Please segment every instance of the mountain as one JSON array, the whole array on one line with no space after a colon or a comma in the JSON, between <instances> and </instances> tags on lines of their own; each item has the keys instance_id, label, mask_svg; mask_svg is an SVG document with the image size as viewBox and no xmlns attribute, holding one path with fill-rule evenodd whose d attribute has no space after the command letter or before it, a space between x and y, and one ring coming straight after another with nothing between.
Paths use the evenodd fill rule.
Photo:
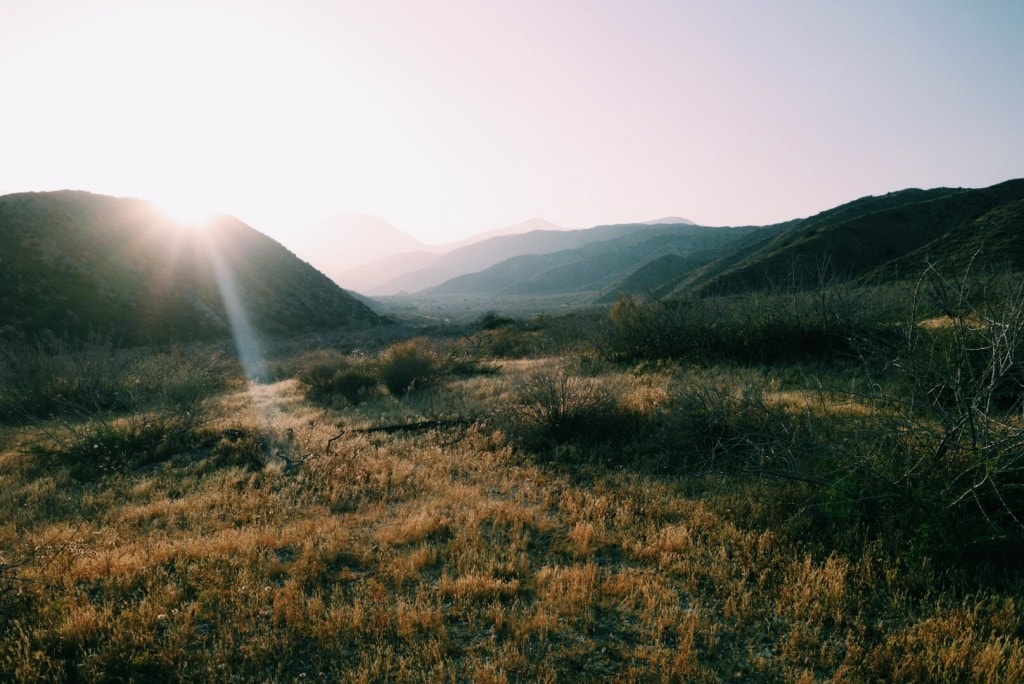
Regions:
<instances>
[{"instance_id":1,"label":"mountain","mask_svg":"<svg viewBox=\"0 0 1024 684\"><path fill-rule=\"evenodd\" d=\"M525 233L493 237L455 249L443 255L429 266L397 276L367 292L372 295L389 295L404 292L416 293L434 287L459 276L480 271L513 257L530 254L539 255L580 247L588 243L615 238L645 227L641 224L620 224L603 226L580 230L535 230Z\"/></svg>"},{"instance_id":2,"label":"mountain","mask_svg":"<svg viewBox=\"0 0 1024 684\"><path fill-rule=\"evenodd\" d=\"M407 234L380 218L369 215L353 213L343 213L294 233L285 240L289 248L337 283L353 289L359 289L359 283L352 281L349 271L380 259L399 254L414 252L433 252L438 250Z\"/></svg>"},{"instance_id":3,"label":"mountain","mask_svg":"<svg viewBox=\"0 0 1024 684\"><path fill-rule=\"evenodd\" d=\"M378 317L320 273L272 239L230 216L220 216L201 228L189 227L169 221L154 205L141 200L116 198L76 191L43 192L0 196L0 333L36 335L47 331L77 339L97 332L129 344L229 336L231 316L224 300L238 302L253 329L262 333L285 334L377 323Z\"/></svg>"},{"instance_id":4,"label":"mountain","mask_svg":"<svg viewBox=\"0 0 1024 684\"><path fill-rule=\"evenodd\" d=\"M615 228L614 237L590 242L578 247L545 254L532 254L513 257L481 271L457 277L428 290L424 294L454 294L493 296L525 295L540 296L575 293L599 293L652 261L669 254L685 257L724 246L756 229L750 228L710 228L685 224L671 225L624 224Z\"/></svg>"},{"instance_id":5,"label":"mountain","mask_svg":"<svg viewBox=\"0 0 1024 684\"><path fill-rule=\"evenodd\" d=\"M823 280L863 278L872 273L887 273L890 280L899 274L893 269L885 270L886 264L895 264L965 223L979 218L998 207L1024 198L1024 178L980 189L948 188L902 190L878 197L865 197L810 217L767 228L761 240L736 244L739 249L695 270L672 290L676 295L693 294L708 295L729 294L768 289L802 289L816 286Z\"/></svg>"}]
</instances>

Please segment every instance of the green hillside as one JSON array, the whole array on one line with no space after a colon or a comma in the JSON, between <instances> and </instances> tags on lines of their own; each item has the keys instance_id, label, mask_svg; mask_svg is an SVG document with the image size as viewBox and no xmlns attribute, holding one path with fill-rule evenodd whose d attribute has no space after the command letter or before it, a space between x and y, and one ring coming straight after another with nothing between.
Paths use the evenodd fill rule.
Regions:
<instances>
[{"instance_id":1,"label":"green hillside","mask_svg":"<svg viewBox=\"0 0 1024 684\"><path fill-rule=\"evenodd\" d=\"M281 334L327 329L375 322L375 314L275 241L231 217L220 216L201 229L188 228L168 220L150 203L73 191L16 194L0 197L0 329L6 335L52 333L77 339L97 332L127 343L224 337L231 331L222 297L223 276L219 284L214 264L222 264L253 328L264 333Z\"/></svg>"}]
</instances>

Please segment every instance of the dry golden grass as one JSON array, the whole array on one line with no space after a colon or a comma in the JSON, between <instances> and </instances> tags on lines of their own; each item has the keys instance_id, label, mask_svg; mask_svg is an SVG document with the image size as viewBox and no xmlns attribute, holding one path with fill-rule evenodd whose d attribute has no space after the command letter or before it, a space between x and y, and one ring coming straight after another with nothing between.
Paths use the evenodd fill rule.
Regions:
<instances>
[{"instance_id":1,"label":"dry golden grass","mask_svg":"<svg viewBox=\"0 0 1024 684\"><path fill-rule=\"evenodd\" d=\"M389 398L340 413L307 405L293 380L225 396L214 429L248 428L268 436L266 467L212 466L202 452L154 467L88 482L74 481L59 467L41 473L15 433L0 456L0 564L34 557L20 569L13 590L0 596L0 677L21 681L64 679L303 681L717 681L725 679L784 681L1018 681L1024 677L1021 599L1013 584L986 592L940 593L938 573L895 556L876 543L843 554L787 529L772 529L766 499L800 498L798 484L722 482L699 498L686 478L660 478L624 470L540 466L491 426L381 434L352 428L421 417L442 395L399 402ZM636 413L657 413L669 400L668 373L613 373L594 380L621 389L618 402ZM501 377L464 379L445 388L477 406L501 400L511 378L554 361L508 361Z\"/></svg>"}]
</instances>

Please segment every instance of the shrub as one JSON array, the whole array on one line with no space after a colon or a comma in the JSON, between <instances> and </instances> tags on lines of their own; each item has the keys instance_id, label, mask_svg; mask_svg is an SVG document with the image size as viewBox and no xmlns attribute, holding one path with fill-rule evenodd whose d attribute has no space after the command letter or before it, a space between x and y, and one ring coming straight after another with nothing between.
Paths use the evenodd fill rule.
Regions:
<instances>
[{"instance_id":1,"label":"shrub","mask_svg":"<svg viewBox=\"0 0 1024 684\"><path fill-rule=\"evenodd\" d=\"M441 374L446 375L466 377L481 375L492 375L498 372L499 367L486 361L487 353L493 332L482 332L472 335L465 335L459 339L444 344L439 355L441 370Z\"/></svg>"},{"instance_id":2,"label":"shrub","mask_svg":"<svg viewBox=\"0 0 1024 684\"><path fill-rule=\"evenodd\" d=\"M198 445L198 430L203 422L203 416L194 413L186 414L163 412L159 414L139 413L116 417L92 417L82 423L63 423L42 428L42 433L47 439L36 444L35 452L46 461L70 467L72 476L86 480L105 475L128 472L137 468L162 461Z\"/></svg>"},{"instance_id":3,"label":"shrub","mask_svg":"<svg viewBox=\"0 0 1024 684\"><path fill-rule=\"evenodd\" d=\"M377 384L374 370L367 360L350 357L339 353L321 352L305 359L299 365L297 376L307 387L307 398L320 403L331 403L335 398L340 397L350 404L359 404Z\"/></svg>"},{"instance_id":4,"label":"shrub","mask_svg":"<svg viewBox=\"0 0 1024 684\"><path fill-rule=\"evenodd\" d=\"M891 501L894 514L917 515L918 524L932 529L936 539L956 529L959 541L966 541L965 536L1021 537L1024 532L1024 377L1024 287L1018 284L995 295L983 284L947 278L931 270L922 286L922 296L945 314L943 326L926 328L917 324L919 308L913 311L901 344L891 349L891 367L901 379L902 393L878 393L874 398L876 430L887 435L886 448L868 452L853 464L850 471L875 495ZM979 522L983 527L971 533L963 528Z\"/></svg>"},{"instance_id":5,"label":"shrub","mask_svg":"<svg viewBox=\"0 0 1024 684\"><path fill-rule=\"evenodd\" d=\"M125 353L118 353L108 339L93 339L86 345L75 347L65 340L57 337L44 337L32 341L23 339L4 346L0 353L0 419L11 421L39 419L71 413L116 410L124 407L133 388L129 377L130 357Z\"/></svg>"},{"instance_id":6,"label":"shrub","mask_svg":"<svg viewBox=\"0 0 1024 684\"><path fill-rule=\"evenodd\" d=\"M516 320L510 317L501 315L494 310L490 310L482 315L479 321L480 330L494 330L503 328L514 327L516 324Z\"/></svg>"},{"instance_id":7,"label":"shrub","mask_svg":"<svg viewBox=\"0 0 1024 684\"><path fill-rule=\"evenodd\" d=\"M382 353L378 363L378 375L380 380L392 395L397 396L419 389L425 389L438 381L442 368L438 355L426 338L417 338L392 345Z\"/></svg>"},{"instance_id":8,"label":"shrub","mask_svg":"<svg viewBox=\"0 0 1024 684\"><path fill-rule=\"evenodd\" d=\"M583 377L571 368L551 366L519 376L513 381L510 400L500 412L506 428L513 437L529 448L543 448L566 443L592 444L605 440L619 441L630 438L636 426L636 416L619 406L617 388L590 377Z\"/></svg>"},{"instance_id":9,"label":"shrub","mask_svg":"<svg viewBox=\"0 0 1024 684\"><path fill-rule=\"evenodd\" d=\"M500 327L490 331L487 340L488 350L493 357L500 358L518 358L529 357L537 352L538 332L518 330L510 327Z\"/></svg>"}]
</instances>

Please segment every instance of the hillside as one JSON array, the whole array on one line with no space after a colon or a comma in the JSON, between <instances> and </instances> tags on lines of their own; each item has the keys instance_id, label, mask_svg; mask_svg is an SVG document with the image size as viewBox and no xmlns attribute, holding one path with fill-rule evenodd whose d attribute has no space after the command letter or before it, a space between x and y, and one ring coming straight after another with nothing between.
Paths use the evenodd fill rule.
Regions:
<instances>
[{"instance_id":1,"label":"hillside","mask_svg":"<svg viewBox=\"0 0 1024 684\"><path fill-rule=\"evenodd\" d=\"M707 263L710 260L691 256L682 256L675 254L666 254L649 262L612 285L597 301L603 303L612 303L620 294L639 295L656 298L660 298L670 293L684 277Z\"/></svg>"},{"instance_id":2,"label":"hillside","mask_svg":"<svg viewBox=\"0 0 1024 684\"><path fill-rule=\"evenodd\" d=\"M267 333L290 333L336 328L343 325L374 323L378 318L330 280L270 238L231 217L221 216L201 230L174 224L147 201L115 198L75 191L14 194L0 197L0 327L6 334L21 333L31 336L47 331L76 338L93 333L108 335L127 343L222 337L230 332L214 264L223 265L254 329Z\"/></svg>"},{"instance_id":3,"label":"hillside","mask_svg":"<svg viewBox=\"0 0 1024 684\"><path fill-rule=\"evenodd\" d=\"M911 253L884 266L868 276L870 280L887 280L919 274L929 265L934 266L944 272L962 274L969 268L975 271L1019 272L1024 270L1024 200L1019 200L995 208L975 220L965 222Z\"/></svg>"},{"instance_id":4,"label":"hillside","mask_svg":"<svg viewBox=\"0 0 1024 684\"><path fill-rule=\"evenodd\" d=\"M669 225L626 224L616 237L548 254L523 255L506 260L482 271L455 278L427 291L426 294L457 294L496 296L525 295L542 296L569 293L600 292L655 259L667 254L686 256L730 243L754 230L749 228L709 228L684 224Z\"/></svg>"},{"instance_id":5,"label":"hillside","mask_svg":"<svg viewBox=\"0 0 1024 684\"><path fill-rule=\"evenodd\" d=\"M766 289L801 289L815 285L823 279L852 279L883 268L887 264L904 258L967 222L974 220L1002 205L1024 198L1024 180L1014 180L978 190L941 188L930 190L909 189L877 197L866 197L808 218L778 227L775 234L698 269L675 288L674 293L727 294Z\"/></svg>"}]
</instances>

